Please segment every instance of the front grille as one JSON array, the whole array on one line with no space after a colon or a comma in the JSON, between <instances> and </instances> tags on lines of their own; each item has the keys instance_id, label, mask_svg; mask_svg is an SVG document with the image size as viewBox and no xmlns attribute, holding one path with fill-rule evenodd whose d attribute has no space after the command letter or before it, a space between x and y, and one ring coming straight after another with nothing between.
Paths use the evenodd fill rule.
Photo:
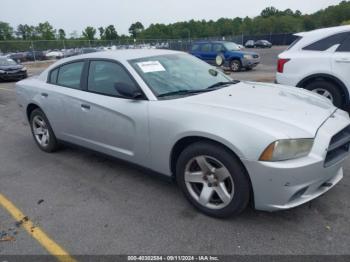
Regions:
<instances>
[{"instance_id":1,"label":"front grille","mask_svg":"<svg viewBox=\"0 0 350 262\"><path fill-rule=\"evenodd\" d=\"M324 164L325 168L326 167L330 166L338 162L344 158L349 152L350 144L350 126L347 126L347 127L340 131L340 132L333 136L330 142L327 152L326 158Z\"/></svg>"}]
</instances>

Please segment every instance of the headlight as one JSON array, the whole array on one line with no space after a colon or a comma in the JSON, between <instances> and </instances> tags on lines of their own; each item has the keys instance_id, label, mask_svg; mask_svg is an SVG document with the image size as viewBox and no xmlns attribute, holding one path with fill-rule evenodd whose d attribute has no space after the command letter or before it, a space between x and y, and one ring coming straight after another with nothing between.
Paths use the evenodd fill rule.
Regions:
<instances>
[{"instance_id":1,"label":"headlight","mask_svg":"<svg viewBox=\"0 0 350 262\"><path fill-rule=\"evenodd\" d=\"M245 54L244 57L246 59L253 59L253 56L251 55Z\"/></svg>"},{"instance_id":2,"label":"headlight","mask_svg":"<svg viewBox=\"0 0 350 262\"><path fill-rule=\"evenodd\" d=\"M308 155L310 152L313 145L313 139L286 139L284 140L279 140L274 142L267 147L261 155L259 161L280 161L293 159Z\"/></svg>"},{"instance_id":3,"label":"headlight","mask_svg":"<svg viewBox=\"0 0 350 262\"><path fill-rule=\"evenodd\" d=\"M27 69L28 68L24 67L20 70L23 71L27 71Z\"/></svg>"}]
</instances>

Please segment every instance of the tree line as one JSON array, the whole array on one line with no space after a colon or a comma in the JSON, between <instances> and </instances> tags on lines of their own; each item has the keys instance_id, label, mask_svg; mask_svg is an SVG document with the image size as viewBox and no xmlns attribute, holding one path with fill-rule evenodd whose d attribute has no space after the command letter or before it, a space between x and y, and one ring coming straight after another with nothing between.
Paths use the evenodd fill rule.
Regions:
<instances>
[{"instance_id":1,"label":"tree line","mask_svg":"<svg viewBox=\"0 0 350 262\"><path fill-rule=\"evenodd\" d=\"M119 35L114 25L95 28L91 26L87 26L80 34L76 31L72 32L68 35L63 28L56 29L48 22L40 23L36 26L24 24L19 24L15 30L9 23L0 21L0 41L13 40L63 40L68 39L93 40L97 39L106 40L128 40L136 38L141 39L160 39L199 38L219 36L228 36L244 34L251 35L282 33L290 33L313 30L313 29L332 26L337 26L343 24L350 24L350 1L343 1L337 5L327 7L312 14L303 14L298 10L294 11L290 9L280 10L274 7L270 7L263 9L259 16L252 18L248 17L242 18L238 17L234 18L221 18L215 21L211 20L207 21L205 20L197 21L193 20L168 24L152 24L146 28L139 22L133 23L129 28L129 35Z\"/></svg>"}]
</instances>

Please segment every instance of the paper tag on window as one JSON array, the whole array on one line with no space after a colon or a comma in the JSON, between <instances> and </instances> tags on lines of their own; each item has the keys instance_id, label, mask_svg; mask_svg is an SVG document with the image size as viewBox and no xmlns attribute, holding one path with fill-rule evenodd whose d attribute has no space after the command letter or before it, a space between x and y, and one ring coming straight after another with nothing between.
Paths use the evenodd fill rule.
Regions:
<instances>
[{"instance_id":1,"label":"paper tag on window","mask_svg":"<svg viewBox=\"0 0 350 262\"><path fill-rule=\"evenodd\" d=\"M146 61L148 62L143 62L137 63L137 64L144 73L156 72L165 71L166 71L165 69L159 61Z\"/></svg>"}]
</instances>

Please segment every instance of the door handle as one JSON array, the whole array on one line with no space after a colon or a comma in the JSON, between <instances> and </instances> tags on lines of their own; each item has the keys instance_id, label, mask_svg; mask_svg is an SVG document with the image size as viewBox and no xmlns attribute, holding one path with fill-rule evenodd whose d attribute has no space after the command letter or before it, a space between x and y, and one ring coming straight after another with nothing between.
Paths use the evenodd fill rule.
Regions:
<instances>
[{"instance_id":1,"label":"door handle","mask_svg":"<svg viewBox=\"0 0 350 262\"><path fill-rule=\"evenodd\" d=\"M90 108L90 105L85 104L81 104L81 108L85 109L90 110L91 106Z\"/></svg>"},{"instance_id":2,"label":"door handle","mask_svg":"<svg viewBox=\"0 0 350 262\"><path fill-rule=\"evenodd\" d=\"M47 96L48 98L48 94L46 93L41 93L41 96L46 98Z\"/></svg>"},{"instance_id":3,"label":"door handle","mask_svg":"<svg viewBox=\"0 0 350 262\"><path fill-rule=\"evenodd\" d=\"M337 61L335 62L344 63L350 63L350 58L339 58L335 60Z\"/></svg>"}]
</instances>

